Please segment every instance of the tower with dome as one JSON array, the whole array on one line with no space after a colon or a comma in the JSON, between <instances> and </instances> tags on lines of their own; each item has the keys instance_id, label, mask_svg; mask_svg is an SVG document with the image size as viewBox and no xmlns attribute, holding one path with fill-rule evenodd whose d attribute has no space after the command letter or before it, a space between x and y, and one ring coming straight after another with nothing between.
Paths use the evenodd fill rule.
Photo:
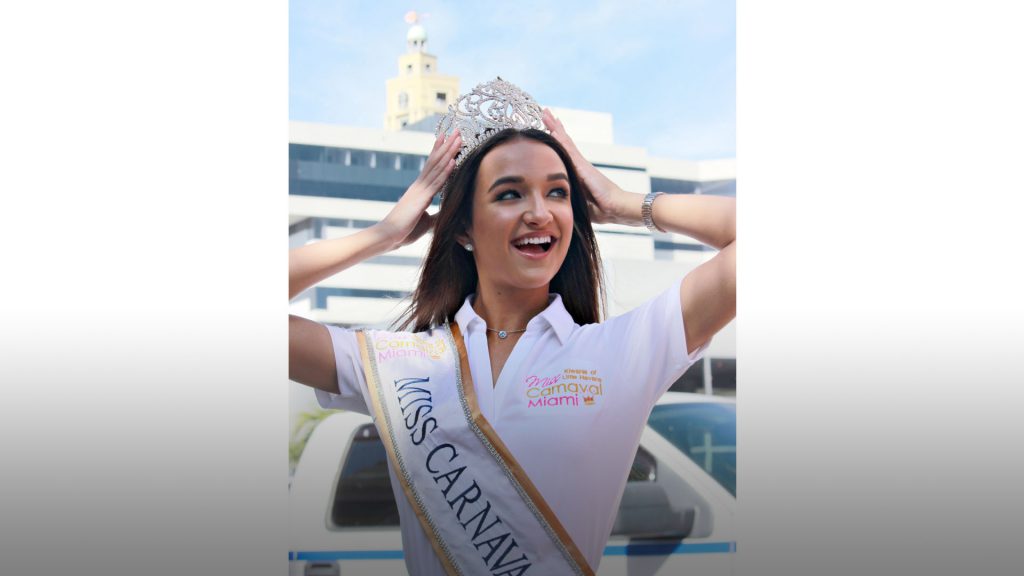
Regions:
<instances>
[{"instance_id":1,"label":"tower with dome","mask_svg":"<svg viewBox=\"0 0 1024 576\"><path fill-rule=\"evenodd\" d=\"M421 23L422 16L414 12L408 12L405 19L410 26L406 36L407 50L398 59L398 75L386 81L386 94L387 98L385 128L389 130L397 130L436 114L444 114L447 110L448 105L455 102L459 93L459 81L458 77L439 74L437 57L427 52L426 47L428 38L426 30Z\"/></svg>"}]
</instances>

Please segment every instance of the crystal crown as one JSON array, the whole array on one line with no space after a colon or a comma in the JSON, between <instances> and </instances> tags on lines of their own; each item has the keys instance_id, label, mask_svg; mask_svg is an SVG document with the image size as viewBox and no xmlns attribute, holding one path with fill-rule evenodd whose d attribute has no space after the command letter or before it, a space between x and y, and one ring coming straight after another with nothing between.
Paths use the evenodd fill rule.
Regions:
<instances>
[{"instance_id":1,"label":"crystal crown","mask_svg":"<svg viewBox=\"0 0 1024 576\"><path fill-rule=\"evenodd\" d=\"M499 77L493 80L479 84L470 92L460 96L455 104L449 105L447 113L441 118L435 131L436 136L444 133L446 140L456 128L460 131L462 142L461 149L455 160L455 164L458 168L469 154L496 133L506 128L525 129L530 128L545 130L542 119L542 109L530 95L515 85Z\"/></svg>"}]
</instances>

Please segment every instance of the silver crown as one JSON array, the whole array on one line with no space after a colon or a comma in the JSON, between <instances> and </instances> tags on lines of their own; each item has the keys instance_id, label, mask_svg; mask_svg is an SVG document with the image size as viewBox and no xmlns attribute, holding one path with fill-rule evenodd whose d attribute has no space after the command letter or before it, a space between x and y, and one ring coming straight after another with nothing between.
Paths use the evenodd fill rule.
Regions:
<instances>
[{"instance_id":1,"label":"silver crown","mask_svg":"<svg viewBox=\"0 0 1024 576\"><path fill-rule=\"evenodd\" d=\"M441 119L435 131L435 135L444 134L446 140L456 128L460 131L462 142L461 149L455 160L455 166L459 167L469 154L499 131L508 128L545 130L542 118L542 109L530 95L515 85L499 77L493 80L479 84L470 92L459 97L456 103L449 106L448 111Z\"/></svg>"}]
</instances>

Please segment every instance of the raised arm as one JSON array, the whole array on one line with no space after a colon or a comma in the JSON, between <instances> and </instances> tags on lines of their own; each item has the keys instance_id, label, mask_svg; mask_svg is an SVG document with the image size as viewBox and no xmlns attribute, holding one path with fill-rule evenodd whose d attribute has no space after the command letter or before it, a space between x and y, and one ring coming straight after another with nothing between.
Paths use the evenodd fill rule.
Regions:
<instances>
[{"instance_id":1,"label":"raised arm","mask_svg":"<svg viewBox=\"0 0 1024 576\"><path fill-rule=\"evenodd\" d=\"M680 298L689 354L703 345L736 315L736 219L734 198L694 195L665 195L658 196L652 206L654 223L663 230L688 235L719 250L715 256L686 275L680 287ZM546 109L543 121L553 135L568 151L584 185L597 203L590 208L594 222L613 222L627 225L644 226L641 212L644 195L622 190L584 158L566 132L563 125Z\"/></svg>"},{"instance_id":2,"label":"raised arm","mask_svg":"<svg viewBox=\"0 0 1024 576\"><path fill-rule=\"evenodd\" d=\"M461 138L456 134L445 143L438 137L419 176L382 221L355 234L341 238L316 242L290 250L289 256L289 300L318 282L371 257L382 254L401 246L415 241L432 227L432 218L426 211L434 196L441 188L454 166L454 158L460 147Z\"/></svg>"},{"instance_id":3,"label":"raised arm","mask_svg":"<svg viewBox=\"0 0 1024 576\"><path fill-rule=\"evenodd\" d=\"M454 158L460 148L461 140L457 132L445 142L440 136L436 141L419 176L382 221L368 228L346 237L315 242L289 251L289 300L318 282L371 257L382 254L416 240L429 230L433 224L433 218L426 211L434 196L439 191L454 167ZM336 367L330 337L324 325L301 317L289 315L289 377L294 381L334 393L338 392Z\"/></svg>"}]
</instances>

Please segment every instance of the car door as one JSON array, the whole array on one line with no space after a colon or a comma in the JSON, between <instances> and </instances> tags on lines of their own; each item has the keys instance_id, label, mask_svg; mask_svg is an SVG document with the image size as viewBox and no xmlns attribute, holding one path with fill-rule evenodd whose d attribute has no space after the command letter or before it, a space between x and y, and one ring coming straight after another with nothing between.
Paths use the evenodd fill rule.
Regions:
<instances>
[{"instance_id":1,"label":"car door","mask_svg":"<svg viewBox=\"0 0 1024 576\"><path fill-rule=\"evenodd\" d=\"M629 476L617 517L598 572L598 576L664 576L684 574L719 575L732 575L735 552L735 498L695 463L657 433L647 427L642 435L641 444Z\"/></svg>"},{"instance_id":2,"label":"car door","mask_svg":"<svg viewBox=\"0 0 1024 576\"><path fill-rule=\"evenodd\" d=\"M347 413L333 416L320 425L315 434L343 435L348 447L340 456L325 444L311 441L302 461L313 465L298 469L292 490L301 489L301 495L292 498L292 544L290 576L332 576L348 574L406 574L397 512L387 468L387 456L375 428L365 416ZM734 498L697 465L649 427L643 433L609 543L599 568L598 576L663 576L683 574L731 575L735 549ZM315 498L314 494L328 494L327 498Z\"/></svg>"},{"instance_id":3,"label":"car door","mask_svg":"<svg viewBox=\"0 0 1024 576\"><path fill-rule=\"evenodd\" d=\"M397 512L387 468L387 456L376 430L367 416L351 413L342 413L325 420L313 434L344 435L339 441L345 441L348 447L339 455L337 448L329 449L330 443L315 443L312 438L301 462L293 484L290 568L290 576L331 576L351 574L406 574ZM307 468L301 468L306 463L312 464Z\"/></svg>"}]
</instances>

